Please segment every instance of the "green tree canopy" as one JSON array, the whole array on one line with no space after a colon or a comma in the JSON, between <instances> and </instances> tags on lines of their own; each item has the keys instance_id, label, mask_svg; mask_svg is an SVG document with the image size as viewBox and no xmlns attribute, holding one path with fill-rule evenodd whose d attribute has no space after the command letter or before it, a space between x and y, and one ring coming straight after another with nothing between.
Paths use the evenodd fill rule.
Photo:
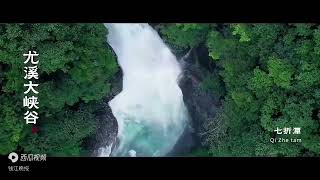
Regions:
<instances>
[{"instance_id":1,"label":"green tree canopy","mask_svg":"<svg viewBox=\"0 0 320 180\"><path fill-rule=\"evenodd\" d=\"M107 30L103 24L0 24L0 65L1 69L0 78L0 98L1 102L0 109L0 130L1 134L0 141L0 154L5 154L15 149L18 144L25 145L25 151L31 151L36 150L36 145L47 148L45 152L50 152L49 154L59 154L63 153L75 155L79 152L81 139L89 135L93 130L95 123L92 112L88 113L79 112L78 108L80 104L86 104L88 107L90 102L98 101L108 93L110 86L109 81L118 69L113 52L106 43ZM23 84L25 83L23 71L25 57L21 56L30 50L37 51L39 63L38 67L39 77L38 86L40 107L38 112L40 116L38 124L41 130L39 134L32 138L27 136L31 130L30 125L26 125L22 115L26 109L22 109L23 90L24 92ZM34 139L41 140L37 143L32 144ZM62 150L58 148L67 148Z\"/></svg>"}]
</instances>

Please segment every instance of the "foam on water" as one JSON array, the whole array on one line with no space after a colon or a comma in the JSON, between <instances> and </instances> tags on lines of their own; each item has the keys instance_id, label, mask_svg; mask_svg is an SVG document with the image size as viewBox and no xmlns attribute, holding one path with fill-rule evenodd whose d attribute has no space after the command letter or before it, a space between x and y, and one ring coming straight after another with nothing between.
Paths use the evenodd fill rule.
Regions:
<instances>
[{"instance_id":1,"label":"foam on water","mask_svg":"<svg viewBox=\"0 0 320 180\"><path fill-rule=\"evenodd\" d=\"M108 35L107 40L117 55L117 60L123 72L123 90L113 99L109 103L113 113L117 120L119 128L118 133L118 137L120 141L119 146L113 151L112 156L163 156L171 150L181 135L187 122L187 112L183 100L183 96L178 84L179 77L181 70L176 58L162 40L154 29L147 24L104 24L108 29Z\"/></svg>"}]
</instances>

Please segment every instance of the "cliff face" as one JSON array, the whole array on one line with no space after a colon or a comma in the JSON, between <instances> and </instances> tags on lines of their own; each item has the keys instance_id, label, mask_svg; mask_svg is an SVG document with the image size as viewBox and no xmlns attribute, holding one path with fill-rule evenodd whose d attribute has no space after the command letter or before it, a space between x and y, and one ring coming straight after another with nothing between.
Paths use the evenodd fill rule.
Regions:
<instances>
[{"instance_id":1,"label":"cliff face","mask_svg":"<svg viewBox=\"0 0 320 180\"><path fill-rule=\"evenodd\" d=\"M207 70L205 69L197 63L196 51L193 51L187 58L183 58L179 61L183 69L183 75L180 80L179 85L182 91L183 95L184 102L188 110L190 123L172 151L169 155L174 156L184 155L201 146L201 136L199 135L203 128L209 121L213 121L216 114L216 111L219 104L219 99L211 93L204 90L201 84L205 77Z\"/></svg>"},{"instance_id":2,"label":"cliff face","mask_svg":"<svg viewBox=\"0 0 320 180\"><path fill-rule=\"evenodd\" d=\"M111 83L111 90L109 94L103 99L102 106L101 110L98 112L97 117L97 128L98 126L96 133L91 137L90 142L90 148L91 156L98 156L99 150L99 148L108 146L112 143L116 142L118 127L117 121L113 114L108 102L121 92L122 88L122 75L121 71L119 71L114 78Z\"/></svg>"}]
</instances>

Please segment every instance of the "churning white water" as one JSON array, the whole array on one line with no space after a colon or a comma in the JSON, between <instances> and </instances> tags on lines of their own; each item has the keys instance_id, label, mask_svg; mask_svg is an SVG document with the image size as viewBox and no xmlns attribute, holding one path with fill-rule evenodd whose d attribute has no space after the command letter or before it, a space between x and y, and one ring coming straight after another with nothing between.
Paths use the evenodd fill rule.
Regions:
<instances>
[{"instance_id":1,"label":"churning white water","mask_svg":"<svg viewBox=\"0 0 320 180\"><path fill-rule=\"evenodd\" d=\"M181 74L181 70L176 58L162 40L154 29L147 24L117 24L105 24L108 30L108 35L107 40L117 55L118 62L123 72L123 90L113 99L109 103L113 113L117 120L119 128L118 132L119 144L113 152L111 156L165 156L173 147L182 133L186 125L187 119L187 112L183 100L183 95L178 85L179 75Z\"/></svg>"}]
</instances>

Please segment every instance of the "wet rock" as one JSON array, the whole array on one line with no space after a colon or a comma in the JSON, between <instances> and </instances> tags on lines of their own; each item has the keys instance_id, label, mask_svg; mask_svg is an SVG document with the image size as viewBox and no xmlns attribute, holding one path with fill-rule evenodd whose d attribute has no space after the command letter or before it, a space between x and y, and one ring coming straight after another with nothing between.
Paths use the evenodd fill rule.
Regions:
<instances>
[{"instance_id":1,"label":"wet rock","mask_svg":"<svg viewBox=\"0 0 320 180\"><path fill-rule=\"evenodd\" d=\"M187 57L183 58L179 61L183 69L183 75L179 81L179 85L182 91L183 95L184 102L188 110L190 123L186 128L184 132L178 141L173 149L167 156L179 156L184 155L201 146L201 139L200 134L203 128L204 124L211 120L213 120L216 114L217 108L219 105L219 99L211 93L206 91L202 88L201 83L204 80L207 70L205 69L197 63L196 52L194 51Z\"/></svg>"},{"instance_id":2,"label":"wet rock","mask_svg":"<svg viewBox=\"0 0 320 180\"><path fill-rule=\"evenodd\" d=\"M122 74L120 70L115 76L115 77L111 82L111 90L107 97L104 98L102 102L102 106L101 110L97 113L97 119L98 123L97 124L98 128L97 129L96 134L94 134L90 140L92 145L91 150L91 156L98 156L99 154L99 150L100 148L104 148L110 145L111 144L115 144L118 130L118 126L117 121L113 114L108 102L121 92L122 88ZM113 145L111 151L112 151L114 147Z\"/></svg>"},{"instance_id":3,"label":"wet rock","mask_svg":"<svg viewBox=\"0 0 320 180\"><path fill-rule=\"evenodd\" d=\"M183 94L183 99L189 114L189 123L181 136L172 150L167 156L184 156L201 146L201 138L200 134L203 128L204 124L215 118L217 107L220 104L219 99L211 93L204 90L201 84L209 70L205 69L197 63L196 50L190 51L189 55L179 59L179 63L181 64L183 71L179 84ZM91 138L92 146L92 156L98 156L99 152L99 148L108 146L112 143L113 144L112 149L116 147L118 143L117 136L118 127L116 118L113 115L111 109L107 103L122 91L122 74L120 71L115 77L111 83L111 92L103 99L102 110L98 115L98 128L95 135Z\"/></svg>"}]
</instances>

